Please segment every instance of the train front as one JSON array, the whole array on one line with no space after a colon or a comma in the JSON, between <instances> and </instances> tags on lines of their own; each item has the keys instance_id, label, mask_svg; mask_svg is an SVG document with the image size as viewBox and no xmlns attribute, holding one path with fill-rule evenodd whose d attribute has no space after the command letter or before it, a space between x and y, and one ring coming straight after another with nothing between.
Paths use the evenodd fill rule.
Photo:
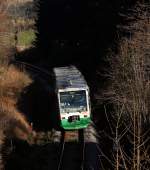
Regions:
<instances>
[{"instance_id":1,"label":"train front","mask_svg":"<svg viewBox=\"0 0 150 170\"><path fill-rule=\"evenodd\" d=\"M61 126L65 129L71 130L74 129L79 129L86 128L90 122L90 105L89 94L89 90L87 89L69 89L61 90L61 88L58 92L59 108L61 120Z\"/></svg>"}]
</instances>

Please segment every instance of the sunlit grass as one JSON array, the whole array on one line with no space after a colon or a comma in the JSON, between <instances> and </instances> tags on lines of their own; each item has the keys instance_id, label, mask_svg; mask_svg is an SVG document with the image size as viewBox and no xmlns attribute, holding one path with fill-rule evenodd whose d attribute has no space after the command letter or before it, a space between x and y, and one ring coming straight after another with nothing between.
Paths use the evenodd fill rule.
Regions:
<instances>
[{"instance_id":1,"label":"sunlit grass","mask_svg":"<svg viewBox=\"0 0 150 170\"><path fill-rule=\"evenodd\" d=\"M33 42L35 39L35 34L34 30L30 29L31 30L27 30L25 31L19 32L18 37L18 46L31 46Z\"/></svg>"}]
</instances>

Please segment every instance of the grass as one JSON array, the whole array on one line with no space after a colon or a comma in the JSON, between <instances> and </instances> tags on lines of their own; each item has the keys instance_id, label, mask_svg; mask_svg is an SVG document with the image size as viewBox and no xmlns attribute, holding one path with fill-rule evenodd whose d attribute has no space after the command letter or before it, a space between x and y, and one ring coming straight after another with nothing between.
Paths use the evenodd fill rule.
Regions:
<instances>
[{"instance_id":1,"label":"grass","mask_svg":"<svg viewBox=\"0 0 150 170\"><path fill-rule=\"evenodd\" d=\"M29 30L22 31L18 33L18 44L17 42L18 46L28 46L26 47L31 46L32 46L32 44L35 39L35 31L31 29Z\"/></svg>"}]
</instances>

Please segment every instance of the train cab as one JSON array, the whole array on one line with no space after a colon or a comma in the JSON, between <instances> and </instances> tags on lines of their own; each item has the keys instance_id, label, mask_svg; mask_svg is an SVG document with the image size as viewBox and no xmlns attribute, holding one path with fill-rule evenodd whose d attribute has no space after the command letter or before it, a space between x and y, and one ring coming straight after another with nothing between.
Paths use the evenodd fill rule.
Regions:
<instances>
[{"instance_id":1,"label":"train cab","mask_svg":"<svg viewBox=\"0 0 150 170\"><path fill-rule=\"evenodd\" d=\"M79 129L86 128L90 122L90 118L91 114L90 105L89 88L83 76L79 70L75 67L73 66L69 66L71 67L63 67L55 68L54 71L56 79L56 91L58 102L58 108L60 116L61 127L65 129Z\"/></svg>"}]
</instances>

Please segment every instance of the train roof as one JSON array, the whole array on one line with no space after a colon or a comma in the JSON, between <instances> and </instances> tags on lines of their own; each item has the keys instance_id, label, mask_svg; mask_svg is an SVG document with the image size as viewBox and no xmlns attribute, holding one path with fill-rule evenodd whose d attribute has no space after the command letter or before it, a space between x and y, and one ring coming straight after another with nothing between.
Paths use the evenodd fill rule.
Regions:
<instances>
[{"instance_id":1,"label":"train roof","mask_svg":"<svg viewBox=\"0 0 150 170\"><path fill-rule=\"evenodd\" d=\"M56 88L58 89L75 88L88 88L88 86L83 76L79 70L74 66L69 66L67 67L60 67L54 68L54 72L56 79Z\"/></svg>"}]
</instances>

